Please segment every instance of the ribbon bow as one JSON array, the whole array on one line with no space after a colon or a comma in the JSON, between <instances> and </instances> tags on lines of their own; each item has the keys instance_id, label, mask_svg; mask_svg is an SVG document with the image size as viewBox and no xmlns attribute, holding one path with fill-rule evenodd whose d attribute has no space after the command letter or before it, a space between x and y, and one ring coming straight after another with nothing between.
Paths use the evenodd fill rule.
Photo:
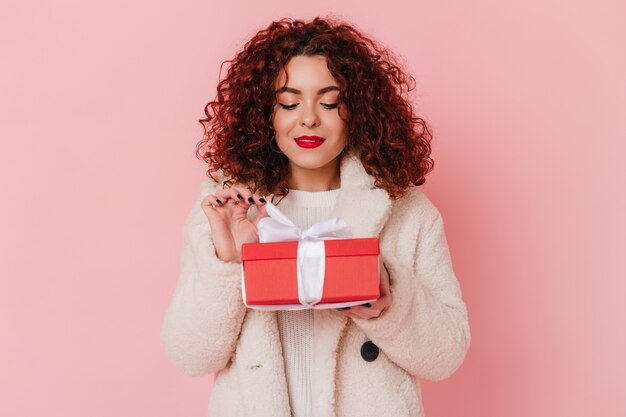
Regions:
<instances>
[{"instance_id":1,"label":"ribbon bow","mask_svg":"<svg viewBox=\"0 0 626 417\"><path fill-rule=\"evenodd\" d=\"M277 242L298 240L297 263L297 279L299 302L304 306L312 307L321 300L324 285L325 265L325 251L324 240L349 238L353 236L350 226L340 218L334 218L317 223L303 231L297 226L283 213L274 205L268 201L265 208L269 216L261 219L257 225L259 237L259 242Z\"/></svg>"}]
</instances>

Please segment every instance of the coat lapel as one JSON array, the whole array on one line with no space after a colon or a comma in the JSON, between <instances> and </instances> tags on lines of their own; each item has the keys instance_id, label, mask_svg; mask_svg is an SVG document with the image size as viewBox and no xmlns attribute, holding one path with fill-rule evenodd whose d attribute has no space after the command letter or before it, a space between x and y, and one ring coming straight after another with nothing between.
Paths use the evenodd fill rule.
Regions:
<instances>
[{"instance_id":1,"label":"coat lapel","mask_svg":"<svg viewBox=\"0 0 626 417\"><path fill-rule=\"evenodd\" d=\"M351 227L355 238L372 237L378 237L391 212L391 200L388 193L384 190L374 186L374 178L367 174L359 158L352 154L348 154L342 159L340 167L341 188L331 217L339 217L346 221ZM314 412L314 416L325 417L335 417L335 378L337 351L340 340L349 318L332 310L316 309L314 313L314 337L312 383Z\"/></svg>"},{"instance_id":2,"label":"coat lapel","mask_svg":"<svg viewBox=\"0 0 626 417\"><path fill-rule=\"evenodd\" d=\"M239 376L239 388L242 401L242 407L246 416L264 417L290 417L289 397L279 332L278 329L276 312L247 309L245 318L238 343L235 363Z\"/></svg>"},{"instance_id":3,"label":"coat lapel","mask_svg":"<svg viewBox=\"0 0 626 417\"><path fill-rule=\"evenodd\" d=\"M378 237L391 212L391 199L385 189L374 187L374 178L367 173L359 158L352 154L347 154L341 161L340 168L341 188L331 217L339 217L345 220L351 227L355 238L368 237Z\"/></svg>"}]
</instances>

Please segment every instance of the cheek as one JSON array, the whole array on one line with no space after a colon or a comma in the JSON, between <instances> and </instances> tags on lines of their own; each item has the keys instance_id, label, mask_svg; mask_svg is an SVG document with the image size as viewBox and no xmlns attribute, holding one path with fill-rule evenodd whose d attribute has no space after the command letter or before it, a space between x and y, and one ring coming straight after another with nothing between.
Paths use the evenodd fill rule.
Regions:
<instances>
[{"instance_id":1,"label":"cheek","mask_svg":"<svg viewBox=\"0 0 626 417\"><path fill-rule=\"evenodd\" d=\"M295 124L295 120L296 120L294 116L289 114L285 114L285 112L281 112L276 115L273 121L273 125L274 129L280 137L281 136L288 135L293 128Z\"/></svg>"},{"instance_id":2,"label":"cheek","mask_svg":"<svg viewBox=\"0 0 626 417\"><path fill-rule=\"evenodd\" d=\"M327 122L327 126L331 126L332 129L335 134L340 137L344 140L346 139L347 131L347 127L344 121L340 119L336 114L335 117L330 120Z\"/></svg>"},{"instance_id":3,"label":"cheek","mask_svg":"<svg viewBox=\"0 0 626 417\"><path fill-rule=\"evenodd\" d=\"M333 126L331 127L335 130L342 130L346 128L346 123L342 119L338 111L336 110L335 110L330 113L325 114L323 119L324 123L328 126Z\"/></svg>"}]
</instances>

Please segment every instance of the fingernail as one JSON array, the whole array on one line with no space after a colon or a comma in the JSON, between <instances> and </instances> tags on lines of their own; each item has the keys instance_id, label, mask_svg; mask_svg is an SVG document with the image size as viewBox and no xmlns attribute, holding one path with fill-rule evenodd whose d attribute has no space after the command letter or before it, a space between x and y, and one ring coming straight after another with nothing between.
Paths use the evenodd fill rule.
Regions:
<instances>
[{"instance_id":1,"label":"fingernail","mask_svg":"<svg viewBox=\"0 0 626 417\"><path fill-rule=\"evenodd\" d=\"M219 204L223 204L220 200L216 198L216 200Z\"/></svg>"},{"instance_id":2,"label":"fingernail","mask_svg":"<svg viewBox=\"0 0 626 417\"><path fill-rule=\"evenodd\" d=\"M237 196L240 200L244 200L242 196L239 194L237 194Z\"/></svg>"},{"instance_id":3,"label":"fingernail","mask_svg":"<svg viewBox=\"0 0 626 417\"><path fill-rule=\"evenodd\" d=\"M255 204L255 203L252 197L248 197L248 202L251 204Z\"/></svg>"},{"instance_id":4,"label":"fingernail","mask_svg":"<svg viewBox=\"0 0 626 417\"><path fill-rule=\"evenodd\" d=\"M338 310L348 310L352 307L349 306L348 307L338 308Z\"/></svg>"},{"instance_id":5,"label":"fingernail","mask_svg":"<svg viewBox=\"0 0 626 417\"><path fill-rule=\"evenodd\" d=\"M266 201L262 196L259 200L260 202L265 203L266 203Z\"/></svg>"},{"instance_id":6,"label":"fingernail","mask_svg":"<svg viewBox=\"0 0 626 417\"><path fill-rule=\"evenodd\" d=\"M363 304L364 307L371 307L371 303L368 302L368 303Z\"/></svg>"}]
</instances>

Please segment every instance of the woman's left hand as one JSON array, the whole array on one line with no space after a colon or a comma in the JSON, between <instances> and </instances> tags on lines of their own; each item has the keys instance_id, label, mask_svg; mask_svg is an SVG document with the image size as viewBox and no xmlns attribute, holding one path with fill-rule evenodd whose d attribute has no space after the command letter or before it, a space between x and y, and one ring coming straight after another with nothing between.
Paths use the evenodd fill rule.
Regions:
<instances>
[{"instance_id":1,"label":"woman's left hand","mask_svg":"<svg viewBox=\"0 0 626 417\"><path fill-rule=\"evenodd\" d=\"M352 306L346 309L338 309L338 311L348 317L366 319L378 318L384 311L384 310L390 306L392 301L390 289L389 275L387 270L380 257L381 266L380 271L380 297L375 302L371 303L371 307L367 307L366 305L362 305Z\"/></svg>"}]
</instances>

